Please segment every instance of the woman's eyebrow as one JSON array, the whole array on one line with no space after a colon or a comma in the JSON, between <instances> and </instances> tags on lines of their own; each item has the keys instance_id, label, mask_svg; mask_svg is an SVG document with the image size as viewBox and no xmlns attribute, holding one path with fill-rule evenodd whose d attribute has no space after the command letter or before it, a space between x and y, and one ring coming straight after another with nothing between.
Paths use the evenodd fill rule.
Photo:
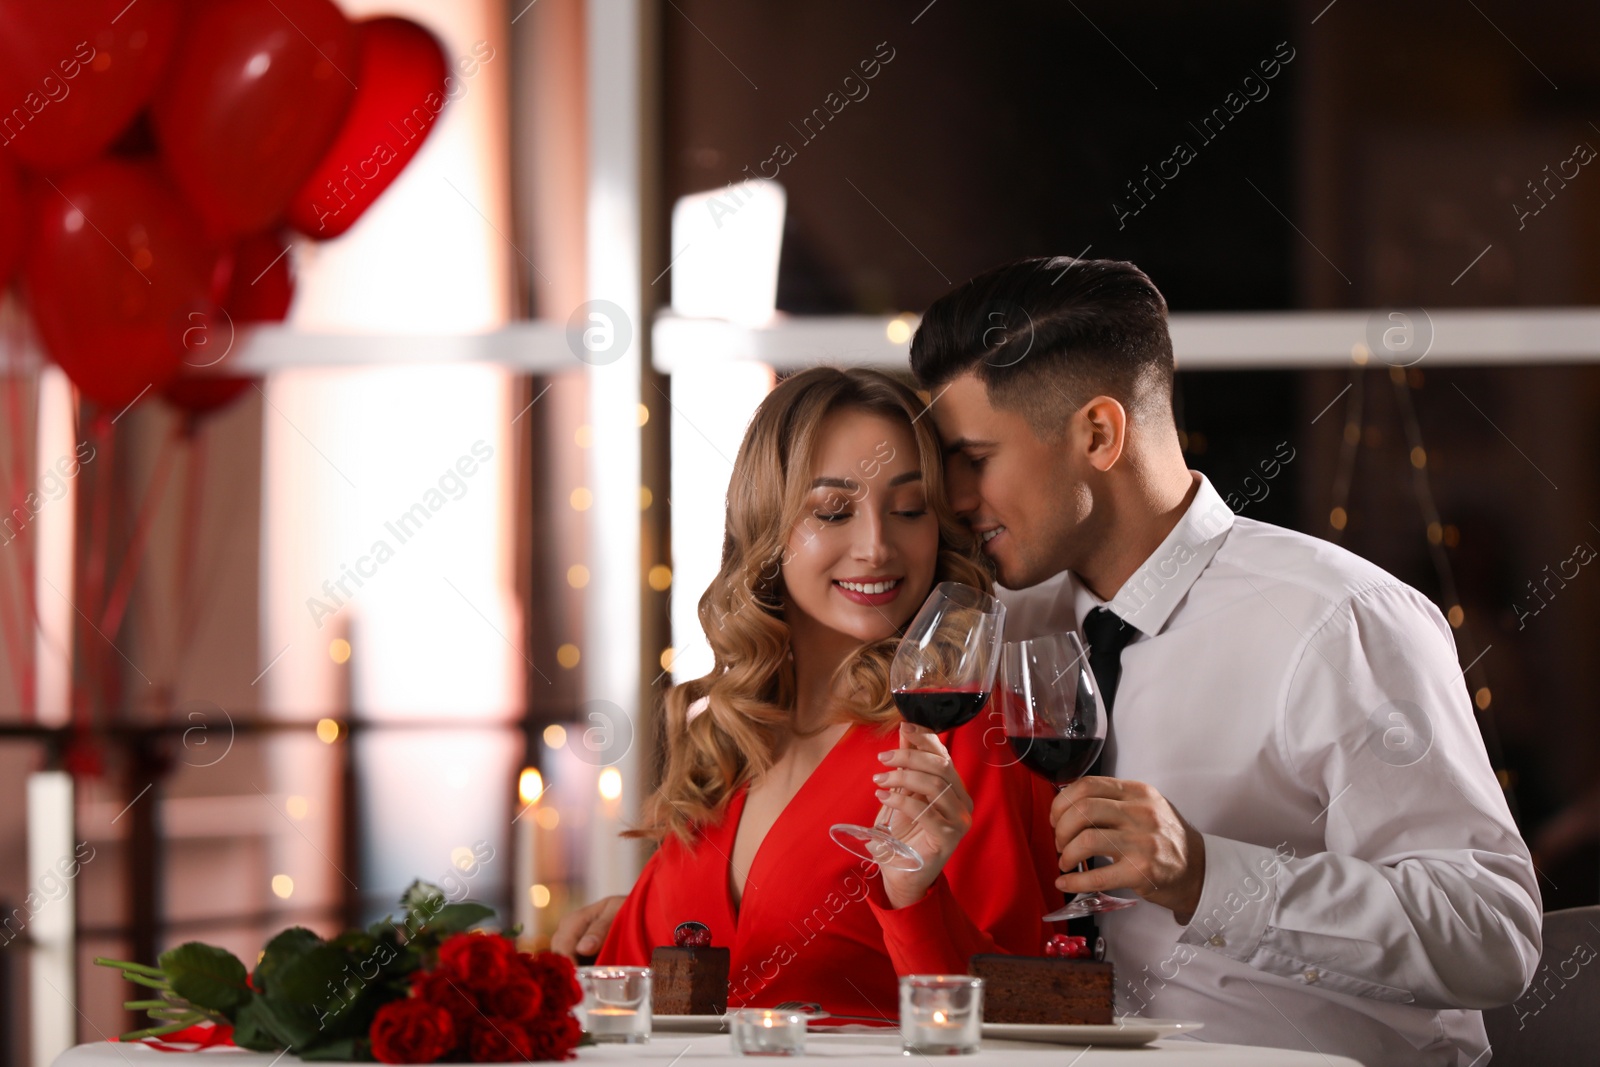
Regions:
<instances>
[{"instance_id":1,"label":"woman's eyebrow","mask_svg":"<svg viewBox=\"0 0 1600 1067\"><path fill-rule=\"evenodd\" d=\"M852 480L826 476L815 479L810 488L814 489L824 487L852 490L859 488L859 484ZM921 480L922 474L920 470L914 470L901 473L890 479L888 486L893 487L910 482Z\"/></svg>"}]
</instances>

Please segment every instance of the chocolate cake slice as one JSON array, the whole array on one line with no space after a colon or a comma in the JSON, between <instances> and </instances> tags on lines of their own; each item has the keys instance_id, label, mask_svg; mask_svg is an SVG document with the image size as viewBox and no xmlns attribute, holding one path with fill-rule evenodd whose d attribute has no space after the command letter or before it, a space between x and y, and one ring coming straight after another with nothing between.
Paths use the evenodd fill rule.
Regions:
<instances>
[{"instance_id":1,"label":"chocolate cake slice","mask_svg":"<svg viewBox=\"0 0 1600 1067\"><path fill-rule=\"evenodd\" d=\"M662 947L654 948L651 956L652 984L652 1013L663 1015L721 1015L727 1010L730 951L726 948L704 947Z\"/></svg>"},{"instance_id":2,"label":"chocolate cake slice","mask_svg":"<svg viewBox=\"0 0 1600 1067\"><path fill-rule=\"evenodd\" d=\"M970 957L969 972L984 980L984 1021L995 1023L1058 1024L1111 1024L1113 1020L1113 964L1105 961L1051 957L1029 957L995 954L983 954Z\"/></svg>"}]
</instances>

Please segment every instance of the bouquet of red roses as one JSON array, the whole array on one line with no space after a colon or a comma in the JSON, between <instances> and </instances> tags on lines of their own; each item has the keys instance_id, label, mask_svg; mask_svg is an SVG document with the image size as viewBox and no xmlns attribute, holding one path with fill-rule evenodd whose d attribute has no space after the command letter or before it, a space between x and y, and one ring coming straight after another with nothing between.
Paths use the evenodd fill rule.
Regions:
<instances>
[{"instance_id":1,"label":"bouquet of red roses","mask_svg":"<svg viewBox=\"0 0 1600 1067\"><path fill-rule=\"evenodd\" d=\"M124 1040L172 1035L204 1022L230 1029L233 1043L258 1052L292 1051L303 1060L377 1060L384 1063L497 1062L569 1059L582 1034L571 1011L582 997L573 965L567 958L546 951L535 955L518 952L508 935L468 931L495 913L476 902L449 902L440 888L418 881L401 897L405 913L325 940L306 928L287 929L269 941L252 973L227 950L193 941L164 952L155 966L101 959L95 962L117 968L130 981L154 991L151 999L126 1002L126 1008L146 1011L158 1025L123 1036Z\"/></svg>"},{"instance_id":2,"label":"bouquet of red roses","mask_svg":"<svg viewBox=\"0 0 1600 1067\"><path fill-rule=\"evenodd\" d=\"M370 1030L371 1053L379 1061L392 1064L424 1064L441 1060L479 1063L566 1059L580 1040L581 1030L571 1011L582 997L571 961L554 953L520 954L508 939L494 935L460 934L442 942L435 969L414 975L411 996L388 1002L378 1009Z\"/></svg>"}]
</instances>

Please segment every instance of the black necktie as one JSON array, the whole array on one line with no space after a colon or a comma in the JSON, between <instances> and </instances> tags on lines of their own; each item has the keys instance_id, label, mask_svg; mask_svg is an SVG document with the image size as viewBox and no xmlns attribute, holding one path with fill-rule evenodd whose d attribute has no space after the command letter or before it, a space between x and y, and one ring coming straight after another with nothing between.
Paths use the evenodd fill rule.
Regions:
<instances>
[{"instance_id":1,"label":"black necktie","mask_svg":"<svg viewBox=\"0 0 1600 1067\"><path fill-rule=\"evenodd\" d=\"M1088 646L1089 663L1094 677L1100 687L1102 700L1107 718L1107 735L1121 672L1120 656L1124 648L1140 632L1107 608L1097 607L1088 613L1083 622L1083 630ZM1099 774L1101 761L1098 757L1088 774Z\"/></svg>"},{"instance_id":2,"label":"black necktie","mask_svg":"<svg viewBox=\"0 0 1600 1067\"><path fill-rule=\"evenodd\" d=\"M1088 613L1083 622L1083 632L1087 643L1090 668L1099 687L1107 719L1107 734L1121 671L1120 657L1124 647L1140 632L1107 608L1097 607ZM1096 958L1103 958L1103 952L1094 915L1068 921L1068 931L1074 935L1085 936ZM1101 774L1101 757L1097 757L1087 775Z\"/></svg>"}]
</instances>

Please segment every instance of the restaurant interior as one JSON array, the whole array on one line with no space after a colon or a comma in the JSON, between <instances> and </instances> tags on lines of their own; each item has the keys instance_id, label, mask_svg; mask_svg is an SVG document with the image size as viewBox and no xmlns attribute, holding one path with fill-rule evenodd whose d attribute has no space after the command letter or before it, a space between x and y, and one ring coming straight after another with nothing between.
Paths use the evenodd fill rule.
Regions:
<instances>
[{"instance_id":1,"label":"restaurant interior","mask_svg":"<svg viewBox=\"0 0 1600 1067\"><path fill-rule=\"evenodd\" d=\"M388 915L414 878L471 892L543 949L569 911L633 885L651 846L622 836L661 777L664 692L711 669L696 603L719 566L729 469L751 413L778 381L812 364L876 367L901 375L920 314L944 292L991 266L1032 254L1132 260L1166 295L1177 365L1174 403L1184 455L1238 513L1337 543L1422 591L1448 619L1484 745L1535 864L1545 912L1600 904L1600 568L1600 209L1599 8L1589 4L1238 0L1206 5L895 0L749 4L710 0L337 0L354 27L393 17L392 99L370 101L372 153L301 188L294 213L235 237L230 296L166 325L164 378L135 364L140 338L95 332L124 283L49 259L57 215L63 249L97 218L73 189L114 215L132 177L97 185L107 167L171 172L174 204L208 226L269 171L219 97L175 92L177 57L89 160L61 165L28 157L29 113L0 98L0 271L7 238L22 232L0 324L0 1067L48 1067L65 1048L143 1026L121 976L95 958L150 962L174 944L201 939L250 962L278 929L302 925L325 936ZM322 118L289 102L269 136L294 145ZM124 62L144 0L93 47ZM391 112L412 78L437 85L436 107ZM0 72L0 93L35 100L26 77ZM403 51L432 36L426 71Z\"/></svg>"}]
</instances>

